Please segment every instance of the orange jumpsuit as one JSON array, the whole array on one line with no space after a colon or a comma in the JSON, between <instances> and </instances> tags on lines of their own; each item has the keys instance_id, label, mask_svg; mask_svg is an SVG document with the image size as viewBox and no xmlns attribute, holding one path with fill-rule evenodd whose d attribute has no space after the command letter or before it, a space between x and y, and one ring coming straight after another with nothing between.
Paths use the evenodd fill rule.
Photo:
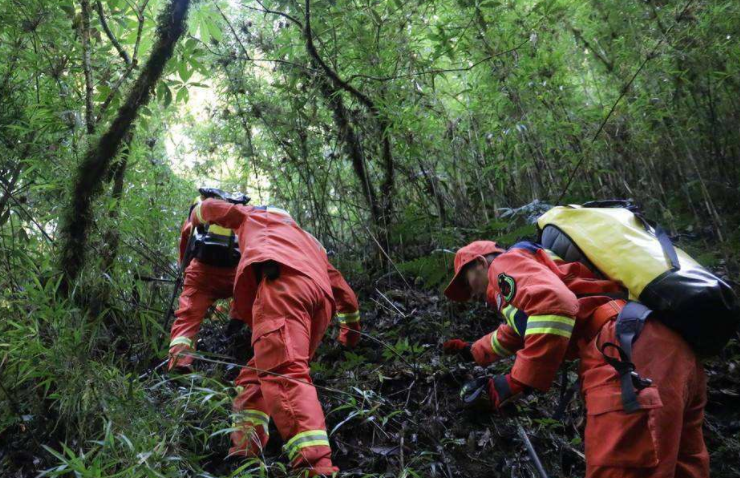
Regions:
<instances>
[{"instance_id":1,"label":"orange jumpsuit","mask_svg":"<svg viewBox=\"0 0 740 478\"><path fill-rule=\"evenodd\" d=\"M171 328L171 334L168 370L178 367L191 368L194 358L186 353L194 351L200 326L208 310L216 300L232 297L236 267L218 267L207 265L194 258L184 272L183 290L179 298L179 307L175 314L175 319ZM186 222L183 226L181 233L179 252L180 263L182 262L192 229L191 222ZM231 318L237 318L232 306L230 312Z\"/></svg>"},{"instance_id":2,"label":"orange jumpsuit","mask_svg":"<svg viewBox=\"0 0 740 478\"><path fill-rule=\"evenodd\" d=\"M472 345L474 360L482 366L516 353L511 377L525 386L542 391L549 389L563 360L580 359L579 375L587 412L585 443L588 478L686 477L701 478L709 476L709 459L702 435L703 412L706 401L706 380L702 365L684 340L657 320L648 319L633 348L632 359L639 374L653 380L653 385L638 392L641 409L629 415L623 411L618 373L605 360L600 350L605 342L619 343L615 336L616 318L624 303L602 295L620 291L618 283L598 279L581 263L564 263L551 252L531 243L520 243L494 259L489 267L487 301L501 312L507 322ZM608 349L610 356L616 356L612 349Z\"/></svg>"},{"instance_id":3,"label":"orange jumpsuit","mask_svg":"<svg viewBox=\"0 0 740 478\"><path fill-rule=\"evenodd\" d=\"M329 474L339 470L332 465L330 449L323 412L309 374L309 363L335 312L342 314L345 323L360 325L356 296L339 272L330 265L324 250L315 238L301 229L287 213L279 209L236 205L210 199L194 209L191 218L197 223L213 223L236 231L242 253L234 289L236 306L240 316L247 317L252 330L254 357L235 380L239 391L233 407L236 416L231 454L257 456L267 443L269 418L273 419L285 443L284 448L295 469L308 468L310 475ZM279 278L272 280L258 276L259 265L268 261L278 262L280 269Z\"/></svg>"}]
</instances>

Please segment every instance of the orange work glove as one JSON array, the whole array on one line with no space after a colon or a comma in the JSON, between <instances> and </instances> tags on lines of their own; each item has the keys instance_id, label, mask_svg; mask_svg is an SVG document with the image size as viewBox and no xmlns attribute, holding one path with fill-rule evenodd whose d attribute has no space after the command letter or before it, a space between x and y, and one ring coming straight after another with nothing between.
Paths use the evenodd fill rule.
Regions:
<instances>
[{"instance_id":1,"label":"orange work glove","mask_svg":"<svg viewBox=\"0 0 740 478\"><path fill-rule=\"evenodd\" d=\"M473 356L471 350L472 345L469 343L460 339L455 338L447 341L442 345L444 353L449 355L456 354L462 356L465 360L470 361L474 361Z\"/></svg>"},{"instance_id":2,"label":"orange work glove","mask_svg":"<svg viewBox=\"0 0 740 478\"><path fill-rule=\"evenodd\" d=\"M489 395L494 411L499 411L504 406L519 395L527 391L527 387L513 379L509 373L505 375L497 375L490 379L487 386Z\"/></svg>"},{"instance_id":3,"label":"orange work glove","mask_svg":"<svg viewBox=\"0 0 740 478\"><path fill-rule=\"evenodd\" d=\"M360 340L361 334L359 333L361 329L359 311L351 313L342 313L338 314L340 329L338 340L343 346L350 348L354 348Z\"/></svg>"}]
</instances>

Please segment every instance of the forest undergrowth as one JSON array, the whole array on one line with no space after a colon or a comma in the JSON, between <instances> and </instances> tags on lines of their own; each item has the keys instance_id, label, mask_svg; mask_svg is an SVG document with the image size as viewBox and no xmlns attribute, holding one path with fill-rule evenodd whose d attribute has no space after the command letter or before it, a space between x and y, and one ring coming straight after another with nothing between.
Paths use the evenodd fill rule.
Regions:
<instances>
[{"instance_id":1,"label":"forest undergrowth","mask_svg":"<svg viewBox=\"0 0 740 478\"><path fill-rule=\"evenodd\" d=\"M585 421L583 404L578 395L566 392L575 379L574 363L567 368L567 388L556 383L548 393L529 395L504 416L492 413L484 406L465 408L458 395L462 384L473 377L504 372L511 364L510 359L484 369L441 354L441 343L449 337L478 338L494 328L500 319L486 308L452 305L435 290L411 288L407 284L417 278L395 274L373 281L367 279L356 285L361 297L365 334L359 346L350 352L335 342L336 326L331 329L317 353L311 370L326 414L335 463L343 470L342 476L427 477L538 476L517 430L517 423L524 427L550 476L575 477L584 475L585 463L582 437ZM228 461L230 404L235 392L231 383L250 355L248 330L232 341L222 335L227 318L215 312L202 329L195 374L180 376L164 374L162 357L139 355L118 340L117 351L82 364L79 357L60 357L65 363L53 371L58 377L54 383L36 382L34 394L49 386L46 397L39 400L46 416L25 414L0 437L2 475L16 478L36 476L171 476L288 477L289 473L278 432L272 425L271 439L264 452L264 461ZM740 452L740 385L737 372L740 347L734 340L721 357L707 362L710 392L704 429L711 456L713 478L736 477L740 471L736 458ZM565 394L563 416L554 416Z\"/></svg>"}]
</instances>

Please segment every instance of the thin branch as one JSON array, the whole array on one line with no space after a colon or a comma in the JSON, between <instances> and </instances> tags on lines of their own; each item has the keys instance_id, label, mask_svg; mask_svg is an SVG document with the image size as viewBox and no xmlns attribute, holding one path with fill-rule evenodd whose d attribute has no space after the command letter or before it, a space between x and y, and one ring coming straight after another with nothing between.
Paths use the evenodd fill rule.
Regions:
<instances>
[{"instance_id":1,"label":"thin branch","mask_svg":"<svg viewBox=\"0 0 740 478\"><path fill-rule=\"evenodd\" d=\"M133 56L127 68L119 78L111 89L101 106L96 119L96 123L100 121L104 113L107 109L123 84L137 66L138 64L138 51L142 35L145 18L143 14L144 10L149 2L149 0L145 0L141 7L139 7L137 12L138 26Z\"/></svg>"},{"instance_id":2,"label":"thin branch","mask_svg":"<svg viewBox=\"0 0 740 478\"><path fill-rule=\"evenodd\" d=\"M5 193L0 200L0 218L3 214L8 201L14 191L17 182L20 178L23 168L24 162L33 147L36 136L36 131L30 133L26 139L25 146L23 150L18 157L18 161L15 167L4 180L0 182L3 186ZM9 145L8 149L12 151L16 145Z\"/></svg>"},{"instance_id":3,"label":"thin branch","mask_svg":"<svg viewBox=\"0 0 740 478\"><path fill-rule=\"evenodd\" d=\"M250 59L250 56L247 51L245 47L233 26L227 17L224 13L219 6L217 2L214 1L213 4L216 8L231 31L235 39L239 45L243 53L247 59Z\"/></svg>"},{"instance_id":4,"label":"thin branch","mask_svg":"<svg viewBox=\"0 0 740 478\"><path fill-rule=\"evenodd\" d=\"M0 182L0 186L5 192L6 196L10 198L16 205L27 217L38 229L42 234L49 242L53 243L54 241L44 229L27 210L20 201L18 201L10 190L4 185Z\"/></svg>"},{"instance_id":5,"label":"thin branch","mask_svg":"<svg viewBox=\"0 0 740 478\"><path fill-rule=\"evenodd\" d=\"M253 7L245 7L252 10L263 12L261 13L273 14L281 16L287 19L296 25L303 30L303 25L299 20L292 16L283 12L271 10L266 7L260 0L256 0L258 4L262 7L262 11Z\"/></svg>"},{"instance_id":6,"label":"thin branch","mask_svg":"<svg viewBox=\"0 0 740 478\"><path fill-rule=\"evenodd\" d=\"M85 113L87 130L88 134L93 134L95 129L95 121L93 107L93 84L91 68L90 39L89 35L90 29L90 7L89 0L81 0L82 20L80 27L81 38L83 53L83 67L85 79Z\"/></svg>"},{"instance_id":7,"label":"thin branch","mask_svg":"<svg viewBox=\"0 0 740 478\"><path fill-rule=\"evenodd\" d=\"M588 50L592 52L595 57L605 66L608 72L613 72L614 68L614 64L610 61L595 48L591 44L582 34L580 30L574 27L570 28L576 39L582 43Z\"/></svg>"},{"instance_id":8,"label":"thin branch","mask_svg":"<svg viewBox=\"0 0 740 478\"><path fill-rule=\"evenodd\" d=\"M113 33L110 29L104 14L104 8L100 0L96 0L96 8L101 25L106 35L113 45L118 52L121 57L127 65L131 65L131 61L128 54L117 39Z\"/></svg>"},{"instance_id":9,"label":"thin branch","mask_svg":"<svg viewBox=\"0 0 740 478\"><path fill-rule=\"evenodd\" d=\"M619 96L600 125L597 131L591 139L591 143L594 143L619 104L624 96L626 95L634 81L644 68L649 61L657 56L657 51L662 44L668 39L668 35L679 23L682 19L684 14L695 0L688 0L681 12L677 17L673 25L666 31L664 35L648 54L627 83L623 87ZM586 156L582 155L580 159L570 174L567 182L555 204L559 204L568 190L576 174L583 162Z\"/></svg>"},{"instance_id":10,"label":"thin branch","mask_svg":"<svg viewBox=\"0 0 740 478\"><path fill-rule=\"evenodd\" d=\"M121 75L114 85L102 104L99 110L96 120L98 122L101 120L104 113L108 108L112 102L113 99L118 92L122 85L132 72L134 68L135 63L131 63L127 68L125 72Z\"/></svg>"},{"instance_id":11,"label":"thin branch","mask_svg":"<svg viewBox=\"0 0 740 478\"><path fill-rule=\"evenodd\" d=\"M486 62L498 57L517 51L529 42L529 40L525 40L525 41L511 49L490 55L466 67L461 67L446 69L436 69L385 77L378 77L369 75L359 74L352 75L346 82L350 82L355 79L360 78L383 82L399 79L410 78L432 74L438 74L469 71Z\"/></svg>"},{"instance_id":12,"label":"thin branch","mask_svg":"<svg viewBox=\"0 0 740 478\"><path fill-rule=\"evenodd\" d=\"M348 92L364 105L375 112L377 109L373 101L363 93L358 90L341 79L336 72L329 67L323 60L319 54L313 42L313 36L310 21L310 0L306 0L305 5L305 25L303 29L307 48L309 54L322 69L325 73L336 86Z\"/></svg>"},{"instance_id":13,"label":"thin branch","mask_svg":"<svg viewBox=\"0 0 740 478\"><path fill-rule=\"evenodd\" d=\"M135 43L134 50L132 58L132 63L136 64L137 60L138 52L142 35L143 28L145 20L144 12L150 0L145 0L143 4L139 7L137 15L137 19L139 23L137 31L137 37Z\"/></svg>"},{"instance_id":14,"label":"thin branch","mask_svg":"<svg viewBox=\"0 0 740 478\"><path fill-rule=\"evenodd\" d=\"M316 73L322 71L308 66L286 60L278 59L256 58L247 56L247 57L236 55L221 53L213 49L207 44L200 39L192 35L188 35L188 38L200 43L210 54L223 58L228 58L238 60L254 62L264 62L284 64L309 72Z\"/></svg>"},{"instance_id":15,"label":"thin branch","mask_svg":"<svg viewBox=\"0 0 740 478\"><path fill-rule=\"evenodd\" d=\"M285 60L277 59L262 59L252 58L236 57L237 59L255 62L267 62L283 64L292 66L298 68L307 72L319 72L320 70L309 67L309 66Z\"/></svg>"},{"instance_id":16,"label":"thin branch","mask_svg":"<svg viewBox=\"0 0 740 478\"><path fill-rule=\"evenodd\" d=\"M336 87L347 91L369 110L376 122L380 134L381 150L385 173L385 177L381 190L383 202L382 217L387 220L392 215L394 178L394 163L389 133L390 123L387 117L382 113L373 100L340 78L338 74L325 63L319 54L313 42L310 18L310 0L305 0L305 18L304 33L307 51L315 63L323 69L326 75Z\"/></svg>"},{"instance_id":17,"label":"thin branch","mask_svg":"<svg viewBox=\"0 0 740 478\"><path fill-rule=\"evenodd\" d=\"M12 171L9 175L10 178L8 182L7 187L4 184L3 187L6 191L4 195L0 199L0 217L2 217L5 211L5 207L9 199L17 181L19 179L23 164L23 160L21 158L17 163ZM30 150L30 145L27 145L26 151Z\"/></svg>"},{"instance_id":18,"label":"thin branch","mask_svg":"<svg viewBox=\"0 0 740 478\"><path fill-rule=\"evenodd\" d=\"M368 234L373 240L378 247L381 252L387 259L391 264L409 289L413 289L403 274L389 255L385 249L375 237L370 230L365 224L361 224L366 230Z\"/></svg>"}]
</instances>

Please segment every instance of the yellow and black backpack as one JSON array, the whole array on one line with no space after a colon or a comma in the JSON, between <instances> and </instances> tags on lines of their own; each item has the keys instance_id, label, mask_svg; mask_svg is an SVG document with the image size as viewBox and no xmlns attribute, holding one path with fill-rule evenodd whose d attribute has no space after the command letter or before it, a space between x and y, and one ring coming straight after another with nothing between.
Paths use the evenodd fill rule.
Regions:
<instances>
[{"instance_id":1,"label":"yellow and black backpack","mask_svg":"<svg viewBox=\"0 0 740 478\"><path fill-rule=\"evenodd\" d=\"M654 316L681 334L697 353L704 356L717 354L736 332L740 323L740 308L735 294L728 284L701 266L685 252L673 245L668 235L658 226L653 228L635 206L627 201L612 200L587 203L583 205L561 206L551 209L538 219L539 243L566 261L580 261L601 276L621 283L633 301L638 301L651 310Z\"/></svg>"}]
</instances>

